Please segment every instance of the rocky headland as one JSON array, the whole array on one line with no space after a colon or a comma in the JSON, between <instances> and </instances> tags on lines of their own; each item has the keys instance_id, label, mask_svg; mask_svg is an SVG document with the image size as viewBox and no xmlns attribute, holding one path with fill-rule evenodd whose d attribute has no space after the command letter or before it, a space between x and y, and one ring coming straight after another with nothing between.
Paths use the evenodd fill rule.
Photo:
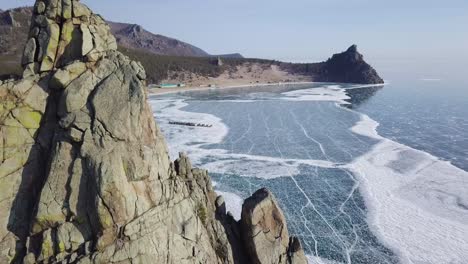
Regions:
<instances>
[{"instance_id":1,"label":"rocky headland","mask_svg":"<svg viewBox=\"0 0 468 264\"><path fill-rule=\"evenodd\" d=\"M241 221L236 221L226 209L224 198L215 194L207 171L192 167L189 159L183 154L174 162L170 161L166 144L147 103L146 74L141 64L128 58L117 50L117 42L105 20L77 0L50 0L35 2L32 20L22 60L23 78L0 81L0 263L256 263L307 263L298 239L289 236L284 216L272 193L264 189L258 191L244 202Z\"/></svg>"},{"instance_id":2,"label":"rocky headland","mask_svg":"<svg viewBox=\"0 0 468 264\"><path fill-rule=\"evenodd\" d=\"M133 60L141 62L147 71L147 81L152 84L167 83L183 83L191 87L212 85L220 87L245 85L261 83L308 82L332 82L370 84L380 84L384 81L378 74L364 59L363 55L359 53L355 45L351 46L347 51L334 55L326 61L315 63L291 63L259 59L244 58L239 54L211 55L201 49L187 43L171 38L149 32L139 25L113 22L107 22L110 26L111 33L115 36L119 51ZM33 7L21 7L0 12L0 79L14 75L19 75L23 72L20 64L23 47L27 43ZM222 59L222 63L219 63L218 57Z\"/></svg>"},{"instance_id":3,"label":"rocky headland","mask_svg":"<svg viewBox=\"0 0 468 264\"><path fill-rule=\"evenodd\" d=\"M375 84L379 84L384 83L383 79L378 75L377 71L364 60L364 56L358 52L357 45L353 45L344 52L334 55L324 63L324 74L321 75L316 79L325 82L330 81L344 83Z\"/></svg>"}]
</instances>

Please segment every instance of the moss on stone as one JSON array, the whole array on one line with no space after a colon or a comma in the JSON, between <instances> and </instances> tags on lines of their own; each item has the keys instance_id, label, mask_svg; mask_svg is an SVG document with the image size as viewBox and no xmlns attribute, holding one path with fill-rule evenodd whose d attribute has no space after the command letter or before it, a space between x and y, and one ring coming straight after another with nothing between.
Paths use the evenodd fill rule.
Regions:
<instances>
[{"instance_id":1,"label":"moss on stone","mask_svg":"<svg viewBox=\"0 0 468 264\"><path fill-rule=\"evenodd\" d=\"M62 27L62 31L61 40L65 41L65 44L68 45L71 41L73 37L74 26L71 20L65 22Z\"/></svg>"},{"instance_id":2,"label":"moss on stone","mask_svg":"<svg viewBox=\"0 0 468 264\"><path fill-rule=\"evenodd\" d=\"M63 242L59 242L58 249L59 249L59 253L64 252L65 252L66 248L65 249L65 244Z\"/></svg>"},{"instance_id":3,"label":"moss on stone","mask_svg":"<svg viewBox=\"0 0 468 264\"><path fill-rule=\"evenodd\" d=\"M72 17L72 5L71 0L67 0L69 1L63 1L62 4L62 17L65 19L71 19Z\"/></svg>"},{"instance_id":4,"label":"moss on stone","mask_svg":"<svg viewBox=\"0 0 468 264\"><path fill-rule=\"evenodd\" d=\"M40 123L42 118L42 114L30 108L30 107L25 106L23 107L14 109L12 112L14 117L19 121L24 128L29 129L37 129L40 127Z\"/></svg>"},{"instance_id":5,"label":"moss on stone","mask_svg":"<svg viewBox=\"0 0 468 264\"><path fill-rule=\"evenodd\" d=\"M46 215L38 216L35 221L33 227L33 232L39 232L43 230L52 226L54 226L58 223L62 223L66 220L64 215L62 214L58 214L54 215L50 214L51 215Z\"/></svg>"},{"instance_id":6,"label":"moss on stone","mask_svg":"<svg viewBox=\"0 0 468 264\"><path fill-rule=\"evenodd\" d=\"M51 241L47 240L45 240L44 242L43 240L41 254L46 258L50 257L50 256L54 255L53 245L52 245Z\"/></svg>"},{"instance_id":7,"label":"moss on stone","mask_svg":"<svg viewBox=\"0 0 468 264\"><path fill-rule=\"evenodd\" d=\"M47 20L48 22L48 26L50 34L50 38L49 38L45 53L40 70L42 72L49 71L53 69L54 68L57 51L59 44L60 31L60 27L58 24L51 20Z\"/></svg>"},{"instance_id":8,"label":"moss on stone","mask_svg":"<svg viewBox=\"0 0 468 264\"><path fill-rule=\"evenodd\" d=\"M102 205L98 206L98 212L97 210L98 218L100 223L104 229L112 227L114 223L112 217L110 213L105 206L104 207L101 200L101 204Z\"/></svg>"},{"instance_id":9,"label":"moss on stone","mask_svg":"<svg viewBox=\"0 0 468 264\"><path fill-rule=\"evenodd\" d=\"M112 226L113 224L113 220L109 214L107 213L103 214L100 214L100 219L103 224L104 228L107 228Z\"/></svg>"},{"instance_id":10,"label":"moss on stone","mask_svg":"<svg viewBox=\"0 0 468 264\"><path fill-rule=\"evenodd\" d=\"M202 221L203 225L206 225L207 215L206 209L205 206L200 203L199 205L198 203L197 210L197 214L201 221Z\"/></svg>"}]
</instances>

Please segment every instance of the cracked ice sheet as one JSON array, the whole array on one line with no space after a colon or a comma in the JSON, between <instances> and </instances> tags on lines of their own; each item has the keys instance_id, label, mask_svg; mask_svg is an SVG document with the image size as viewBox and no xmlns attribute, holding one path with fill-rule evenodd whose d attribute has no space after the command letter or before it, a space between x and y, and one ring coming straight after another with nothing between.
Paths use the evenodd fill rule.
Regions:
<instances>
[{"instance_id":1,"label":"cracked ice sheet","mask_svg":"<svg viewBox=\"0 0 468 264\"><path fill-rule=\"evenodd\" d=\"M318 102L313 104L307 101L296 101L292 103L286 100L263 100L257 102L249 103L233 101L195 101L180 110L203 114L207 113L219 117L230 129L221 142L214 144L206 144L200 147L211 150L224 150L231 154L241 154L286 159L297 159L320 160L335 163L346 163L352 161L355 157L364 154L378 141L358 135L348 130L360 119L356 113L349 112L337 107L335 102Z\"/></svg>"},{"instance_id":2,"label":"cracked ice sheet","mask_svg":"<svg viewBox=\"0 0 468 264\"><path fill-rule=\"evenodd\" d=\"M366 144L369 149L363 153L355 148L345 145L346 152L332 154L335 160L349 162L344 153L349 152L356 160L341 167L353 170L360 183L360 191L366 203L371 230L388 246L398 253L403 263L444 263L448 262L461 263L467 258L466 223L466 193L466 172L455 168L449 164L423 153L380 137L375 130L377 123L366 116L360 114L360 121L350 130L345 126L338 126L337 130L349 130L354 134L374 139ZM227 163L218 163L221 153L228 162L243 162L255 156L260 170L262 160L269 167L265 160L264 153L235 158L227 155L243 155L231 148L223 149L202 149L211 144L220 144L231 131L226 126L224 131L180 130L174 132L172 127L161 125L164 130L172 131L172 135L180 149L188 148L196 154L201 165L212 162L212 170L222 172ZM285 161L281 147L276 146L277 154L266 158L275 160L278 169L283 166L284 171L262 178L274 180L287 172L291 175L296 175L298 166L304 163L296 158ZM192 118L198 122L204 118L214 124L225 120L206 113L189 113L186 108L176 107L180 117L184 118L193 114ZM283 100L294 102L307 100L313 101L322 95L316 92L302 92L302 94L283 94ZM242 122L236 139L241 138L249 144L249 136L243 135L255 122L247 118L236 122ZM322 150L305 157L311 158L314 154L318 158L308 164L312 166L332 168L338 165L328 160L323 161L328 165L319 164L319 159L325 156ZM182 142L188 133L195 139L205 137L203 142L192 141ZM253 191L259 186L249 183L238 188ZM340 259L344 255L332 247L328 251L338 255L327 257ZM232 189L229 193L235 193L238 210L240 207L238 197L244 197ZM230 100L222 103L252 103L251 100L237 101ZM335 133L328 145L332 146L337 144ZM374 256L383 255L371 249L366 250ZM326 120L318 120L315 126L327 124ZM260 109L264 106L268 98L262 98ZM367 142L355 136L351 141ZM332 245L336 242L324 241L321 245ZM252 145L239 151L248 153ZM334 107L328 107L321 114L329 112ZM206 159L202 158L206 153L214 154ZM307 241L307 237L298 232L301 239ZM222 110L223 104L215 105L214 107ZM353 263L374 263L366 261L354 261ZM273 146L278 144L278 140L271 140ZM419 164L414 168L410 167L412 162ZM318 252L313 247L308 253ZM239 173L240 171L232 170L228 173ZM302 127L297 123L297 132ZM172 140L168 138L172 151ZM242 127L246 122L251 125ZM254 180L242 177L250 182ZM276 129L275 133L284 132ZM280 198L280 203L287 200ZM234 146L244 142L238 141ZM292 226L297 226L294 220ZM304 220L298 222L304 225ZM319 144L314 147L320 149ZM344 258L340 262L347 262ZM310 129L305 127L306 132Z\"/></svg>"},{"instance_id":3,"label":"cracked ice sheet","mask_svg":"<svg viewBox=\"0 0 468 264\"><path fill-rule=\"evenodd\" d=\"M206 148L206 146L213 146L222 142L230 131L220 118L210 114L188 112L180 110L189 104L181 100L158 100L156 101L150 101L159 125L163 131L170 146L169 151L171 158L177 157L179 152L186 152L190 157L194 165L198 166L202 166L212 172L221 172L231 173L248 176L252 174L252 171L256 171L258 177L267 178L279 177L291 171L295 171L298 165L303 164L314 165L324 167L335 167L334 163L325 160L305 159L287 159L276 157L272 157L261 155L254 155L246 153L231 151L221 148ZM169 121L187 122L211 124L214 127L209 128L169 125ZM218 104L219 108L223 104Z\"/></svg>"},{"instance_id":4,"label":"cracked ice sheet","mask_svg":"<svg viewBox=\"0 0 468 264\"><path fill-rule=\"evenodd\" d=\"M349 130L359 119L356 115L337 108L335 102L323 102L319 105L312 106L299 100L302 95L293 94L296 107L286 118L281 117L282 109L291 104L289 98L280 104L262 93L262 104L266 110L249 116L249 111L255 113L255 102L241 100L221 101L194 101L172 100L155 102L155 115L168 139L172 155L181 150L186 150L192 158L194 164L208 168L216 184L216 190L226 196L227 209L239 217L242 199L246 198L258 188L267 186L274 191L283 207L290 226L290 232L297 235L302 239L306 251L345 263L352 260L367 259L377 261L382 258L384 263L395 263L393 254L379 244L377 240L369 231L365 222L365 207L357 191L357 184L350 174L336 167L341 165L330 160L351 161L355 153L365 153L375 142L354 134ZM214 129L197 129L167 125L169 120L212 123ZM346 122L328 122L330 118L321 118L326 113L336 117L347 115ZM335 169L328 173L322 172L320 177L307 180L305 175L311 175L324 168ZM347 212L340 212L348 205L355 208L356 218L352 221ZM267 122L259 122L268 112L280 118ZM232 116L245 116L250 120L245 127L242 120L231 120ZM340 139L335 141L328 135L322 136L327 130L336 131L335 137ZM270 133L290 135L282 140L278 138L272 140ZM196 113L188 111L192 106L209 108ZM230 188L231 181L236 179L242 184L231 183L237 188ZM305 189L300 186L322 186L326 187ZM343 149L345 141L355 142ZM232 140L231 148L222 142ZM301 123L301 119L307 119L308 127ZM324 123L328 126L318 127L315 123ZM311 96L323 96L307 93L307 99ZM366 242L358 238L360 236L368 238ZM289 193L284 192L284 186L288 186ZM251 139L261 146L253 146ZM221 111L227 116L220 118ZM248 190L241 194L237 190ZM263 127L253 125L262 123ZM360 252L369 252L364 256ZM255 133L262 130L264 134ZM353 251L353 247L361 249ZM225 178L221 175L231 175Z\"/></svg>"},{"instance_id":5,"label":"cracked ice sheet","mask_svg":"<svg viewBox=\"0 0 468 264\"><path fill-rule=\"evenodd\" d=\"M290 234L300 237L305 252L309 253L324 259L332 260L342 263L392 263L397 263L394 254L380 244L376 237L372 234L366 223L366 209L362 198L358 190L359 184L352 174L342 169L325 169L309 166L301 166L299 174L293 177L287 176L267 180L254 177L240 177L236 175L216 174L210 175L217 184L215 188L223 193L235 193L236 197L246 198L253 192L262 187L266 187L274 193L287 219ZM240 208L242 202L238 201L236 205Z\"/></svg>"},{"instance_id":6,"label":"cracked ice sheet","mask_svg":"<svg viewBox=\"0 0 468 264\"><path fill-rule=\"evenodd\" d=\"M383 141L374 147L372 151L358 158L347 167L355 173L362 183L361 188L367 207L370 212L370 226L382 240L399 254L403 263L464 263L468 258L468 173L455 167L448 162L442 161L426 153L380 137L376 131L378 123L364 115L362 119L353 129L356 133L363 134ZM409 167L405 160L411 160L413 164ZM401 162L405 166L398 166Z\"/></svg>"},{"instance_id":7,"label":"cracked ice sheet","mask_svg":"<svg viewBox=\"0 0 468 264\"><path fill-rule=\"evenodd\" d=\"M321 258L311 255L306 255L306 257L308 261L309 264L339 264L339 262L329 260Z\"/></svg>"}]
</instances>

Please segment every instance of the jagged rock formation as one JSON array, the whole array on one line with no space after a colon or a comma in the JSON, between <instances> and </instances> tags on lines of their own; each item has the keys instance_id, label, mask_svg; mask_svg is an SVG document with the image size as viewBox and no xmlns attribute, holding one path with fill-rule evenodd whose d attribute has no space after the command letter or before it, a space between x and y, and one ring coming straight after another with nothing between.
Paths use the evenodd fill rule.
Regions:
<instances>
[{"instance_id":1,"label":"jagged rock formation","mask_svg":"<svg viewBox=\"0 0 468 264\"><path fill-rule=\"evenodd\" d=\"M375 69L365 62L363 55L358 52L356 45L351 45L344 53L335 54L328 60L324 64L324 73L321 81L329 81L345 83L374 84L379 84L384 83L383 79L378 74Z\"/></svg>"},{"instance_id":2,"label":"jagged rock formation","mask_svg":"<svg viewBox=\"0 0 468 264\"><path fill-rule=\"evenodd\" d=\"M36 1L31 27L22 62L24 69L23 79L0 82L0 263L306 263L298 239L289 238L284 218L272 195L263 190L245 204L246 218L239 223L227 212L223 199L216 196L206 171L192 167L188 158L182 154L174 163L170 162L164 139L153 118L152 112L146 101L145 71L139 62L132 61L118 51L116 41L105 21L77 0ZM260 226L265 236L253 236L244 230L256 231ZM273 258L258 258L274 252ZM270 231L281 235L273 237L266 233Z\"/></svg>"},{"instance_id":3,"label":"jagged rock formation","mask_svg":"<svg viewBox=\"0 0 468 264\"><path fill-rule=\"evenodd\" d=\"M256 264L267 263L307 263L302 249L300 243L297 238L289 237L285 218L274 197L267 189L260 189L244 202L242 209L241 226L242 236L252 262Z\"/></svg>"},{"instance_id":4,"label":"jagged rock formation","mask_svg":"<svg viewBox=\"0 0 468 264\"><path fill-rule=\"evenodd\" d=\"M305 76L309 76L315 82L353 83L356 84L383 84L384 82L377 72L364 60L364 56L358 52L356 45L353 45L344 52L335 54L326 61L317 63L280 63L280 67L284 70L292 74L301 74Z\"/></svg>"}]
</instances>

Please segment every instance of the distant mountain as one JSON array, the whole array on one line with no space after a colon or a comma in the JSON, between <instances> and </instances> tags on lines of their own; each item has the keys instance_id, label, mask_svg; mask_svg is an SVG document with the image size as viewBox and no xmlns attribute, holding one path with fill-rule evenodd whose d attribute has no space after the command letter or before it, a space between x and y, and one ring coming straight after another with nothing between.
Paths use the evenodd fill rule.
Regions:
<instances>
[{"instance_id":1,"label":"distant mountain","mask_svg":"<svg viewBox=\"0 0 468 264\"><path fill-rule=\"evenodd\" d=\"M26 39L28 34L29 28L30 18L32 14L32 9L28 7L24 8L18 8L5 11L0 11L0 53L7 53L12 54L19 51L22 52L24 43L23 43Z\"/></svg>"},{"instance_id":2,"label":"distant mountain","mask_svg":"<svg viewBox=\"0 0 468 264\"><path fill-rule=\"evenodd\" d=\"M25 43L27 39L29 28L30 18L32 14L32 8L18 8L4 11L0 11L0 75L2 75L21 72L21 67L20 62Z\"/></svg>"},{"instance_id":3,"label":"distant mountain","mask_svg":"<svg viewBox=\"0 0 468 264\"><path fill-rule=\"evenodd\" d=\"M119 46L136 50L143 50L154 54L172 56L197 57L243 58L241 54L211 55L201 49L190 44L175 39L160 35L151 33L138 25L114 22L108 22L111 27L111 31L115 36L118 42ZM4 11L0 10L0 54L1 58L0 65L0 75L12 72L17 72L20 68L18 63L21 59L23 49L27 39L32 11L32 7L21 7Z\"/></svg>"},{"instance_id":4,"label":"distant mountain","mask_svg":"<svg viewBox=\"0 0 468 264\"><path fill-rule=\"evenodd\" d=\"M211 57L234 58L244 58L241 54L237 53L230 54L212 55L203 50L202 49L187 43L161 35L152 33L146 30L141 26L136 24L132 24L113 22L108 21L112 32L116 38L118 43L122 47L132 49L142 50L159 55L193 57Z\"/></svg>"},{"instance_id":5,"label":"distant mountain","mask_svg":"<svg viewBox=\"0 0 468 264\"><path fill-rule=\"evenodd\" d=\"M155 54L177 56L187 56L200 57L211 56L206 52L199 48L184 42L164 36L152 33L144 29L140 25L112 22L108 22L111 27L112 32L116 38L119 45L126 48L139 49L148 51Z\"/></svg>"}]
</instances>

